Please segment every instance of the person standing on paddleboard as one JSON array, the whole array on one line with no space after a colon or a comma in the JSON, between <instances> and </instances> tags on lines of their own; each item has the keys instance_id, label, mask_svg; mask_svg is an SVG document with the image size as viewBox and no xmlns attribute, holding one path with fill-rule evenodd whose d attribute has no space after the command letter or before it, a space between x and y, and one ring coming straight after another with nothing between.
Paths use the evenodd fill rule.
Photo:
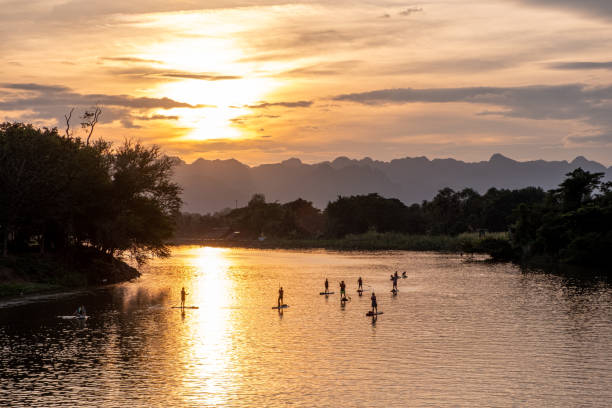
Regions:
<instances>
[{"instance_id":1,"label":"person standing on paddleboard","mask_svg":"<svg viewBox=\"0 0 612 408\"><path fill-rule=\"evenodd\" d=\"M283 304L283 298L284 292L282 287L279 287L278 302L278 306L279 310L280 308Z\"/></svg>"},{"instance_id":2,"label":"person standing on paddleboard","mask_svg":"<svg viewBox=\"0 0 612 408\"><path fill-rule=\"evenodd\" d=\"M361 277L359 277L358 280L358 291L363 291L363 285L362 287L363 281Z\"/></svg>"},{"instance_id":3,"label":"person standing on paddleboard","mask_svg":"<svg viewBox=\"0 0 612 408\"><path fill-rule=\"evenodd\" d=\"M329 289L329 283L327 277L325 280L325 285L324 283L325 289L325 293L328 293L329 292L328 287Z\"/></svg>"},{"instance_id":4,"label":"person standing on paddleboard","mask_svg":"<svg viewBox=\"0 0 612 408\"><path fill-rule=\"evenodd\" d=\"M377 307L377 301L376 296L374 292L372 292L371 299L372 310L372 314L378 314Z\"/></svg>"},{"instance_id":5,"label":"person standing on paddleboard","mask_svg":"<svg viewBox=\"0 0 612 408\"><path fill-rule=\"evenodd\" d=\"M184 308L185 306L185 302L187 293L186 292L184 287L182 287L181 292L181 308Z\"/></svg>"},{"instance_id":6,"label":"person standing on paddleboard","mask_svg":"<svg viewBox=\"0 0 612 408\"><path fill-rule=\"evenodd\" d=\"M396 274L393 278L393 289L391 290L395 291L399 290L397 288L397 284L398 280L397 271Z\"/></svg>"},{"instance_id":7,"label":"person standing on paddleboard","mask_svg":"<svg viewBox=\"0 0 612 408\"><path fill-rule=\"evenodd\" d=\"M341 300L345 298L346 297L345 290L346 286L344 281L341 281L340 284L340 294Z\"/></svg>"},{"instance_id":8,"label":"person standing on paddleboard","mask_svg":"<svg viewBox=\"0 0 612 408\"><path fill-rule=\"evenodd\" d=\"M86 315L86 311L84 306L82 305L78 307L74 314L75 316L80 317L85 317Z\"/></svg>"}]
</instances>

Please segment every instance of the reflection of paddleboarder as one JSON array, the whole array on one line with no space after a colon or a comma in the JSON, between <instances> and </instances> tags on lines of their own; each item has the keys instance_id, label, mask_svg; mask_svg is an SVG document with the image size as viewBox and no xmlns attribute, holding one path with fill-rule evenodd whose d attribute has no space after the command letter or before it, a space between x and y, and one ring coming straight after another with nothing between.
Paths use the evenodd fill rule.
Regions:
<instances>
[{"instance_id":1,"label":"reflection of paddleboarder","mask_svg":"<svg viewBox=\"0 0 612 408\"><path fill-rule=\"evenodd\" d=\"M187 293L186 292L184 287L182 287L181 292L181 308L184 308L185 306L185 301Z\"/></svg>"},{"instance_id":2,"label":"reflection of paddleboarder","mask_svg":"<svg viewBox=\"0 0 612 408\"><path fill-rule=\"evenodd\" d=\"M372 314L377 314L377 303L376 296L374 292L372 292L371 299L372 310Z\"/></svg>"},{"instance_id":3,"label":"reflection of paddleboarder","mask_svg":"<svg viewBox=\"0 0 612 408\"><path fill-rule=\"evenodd\" d=\"M284 292L282 287L279 288L278 300L278 304L279 310L283 303L283 298Z\"/></svg>"}]
</instances>

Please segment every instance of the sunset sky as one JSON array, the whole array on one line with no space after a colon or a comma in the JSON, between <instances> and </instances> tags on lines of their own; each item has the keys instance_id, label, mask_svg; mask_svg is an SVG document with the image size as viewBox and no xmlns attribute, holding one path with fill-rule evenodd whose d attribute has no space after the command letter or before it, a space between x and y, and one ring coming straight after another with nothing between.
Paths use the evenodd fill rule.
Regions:
<instances>
[{"instance_id":1,"label":"sunset sky","mask_svg":"<svg viewBox=\"0 0 612 408\"><path fill-rule=\"evenodd\" d=\"M579 154L612 166L612 0L434 0L411 3L402 1L162 0L113 1L109 0L0 0L0 121L22 121L64 129L64 115L74 106L77 113L96 104L102 108L101 122L95 134L120 143L125 137L160 145L166 153L186 160L235 158L251 165L297 157L309 163L341 156L387 160L406 156L451 157L468 161L486 160L496 151L515 159L571 160Z\"/></svg>"}]
</instances>

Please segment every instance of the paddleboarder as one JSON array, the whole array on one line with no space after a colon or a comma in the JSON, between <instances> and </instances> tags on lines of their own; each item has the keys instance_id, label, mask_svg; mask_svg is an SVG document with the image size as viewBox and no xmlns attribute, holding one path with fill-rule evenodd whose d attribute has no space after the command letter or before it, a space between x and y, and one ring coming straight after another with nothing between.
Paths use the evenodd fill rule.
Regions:
<instances>
[{"instance_id":1,"label":"paddleboarder","mask_svg":"<svg viewBox=\"0 0 612 408\"><path fill-rule=\"evenodd\" d=\"M393 291L397 291L398 290L397 288L397 284L398 280L397 271L396 274L393 278Z\"/></svg>"},{"instance_id":2,"label":"paddleboarder","mask_svg":"<svg viewBox=\"0 0 612 408\"><path fill-rule=\"evenodd\" d=\"M282 287L279 287L278 298L278 308L280 309L283 304L283 298L284 292Z\"/></svg>"},{"instance_id":3,"label":"paddleboarder","mask_svg":"<svg viewBox=\"0 0 612 408\"><path fill-rule=\"evenodd\" d=\"M345 291L346 286L344 281L341 281L340 284L340 294L341 300L345 299L346 296Z\"/></svg>"},{"instance_id":4,"label":"paddleboarder","mask_svg":"<svg viewBox=\"0 0 612 408\"><path fill-rule=\"evenodd\" d=\"M377 303L376 296L374 292L372 292L371 299L372 310L372 314L374 315L378 314L377 307Z\"/></svg>"},{"instance_id":5,"label":"paddleboarder","mask_svg":"<svg viewBox=\"0 0 612 408\"><path fill-rule=\"evenodd\" d=\"M181 292L181 308L182 310L185 306L185 301L187 293L186 292L184 287L182 287Z\"/></svg>"},{"instance_id":6,"label":"paddleboarder","mask_svg":"<svg viewBox=\"0 0 612 408\"><path fill-rule=\"evenodd\" d=\"M329 283L327 277L325 280L325 293L328 293L329 292L328 287L329 289Z\"/></svg>"},{"instance_id":7,"label":"paddleboarder","mask_svg":"<svg viewBox=\"0 0 612 408\"><path fill-rule=\"evenodd\" d=\"M84 306L82 305L78 307L74 314L74 315L78 317L82 317L86 316L86 311Z\"/></svg>"},{"instance_id":8,"label":"paddleboarder","mask_svg":"<svg viewBox=\"0 0 612 408\"><path fill-rule=\"evenodd\" d=\"M406 278L407 276L406 271L402 272L402 278Z\"/></svg>"},{"instance_id":9,"label":"paddleboarder","mask_svg":"<svg viewBox=\"0 0 612 408\"><path fill-rule=\"evenodd\" d=\"M363 281L361 277L361 275L358 279L358 291L363 291Z\"/></svg>"}]
</instances>

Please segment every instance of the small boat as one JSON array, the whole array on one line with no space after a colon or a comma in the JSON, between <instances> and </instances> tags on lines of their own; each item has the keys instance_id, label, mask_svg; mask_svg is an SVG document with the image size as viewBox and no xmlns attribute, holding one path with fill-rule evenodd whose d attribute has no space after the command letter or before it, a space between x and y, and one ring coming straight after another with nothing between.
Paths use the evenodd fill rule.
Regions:
<instances>
[{"instance_id":1,"label":"small boat","mask_svg":"<svg viewBox=\"0 0 612 408\"><path fill-rule=\"evenodd\" d=\"M64 316L58 316L56 317L62 319L67 320L86 320L90 317L86 315L66 315Z\"/></svg>"}]
</instances>

